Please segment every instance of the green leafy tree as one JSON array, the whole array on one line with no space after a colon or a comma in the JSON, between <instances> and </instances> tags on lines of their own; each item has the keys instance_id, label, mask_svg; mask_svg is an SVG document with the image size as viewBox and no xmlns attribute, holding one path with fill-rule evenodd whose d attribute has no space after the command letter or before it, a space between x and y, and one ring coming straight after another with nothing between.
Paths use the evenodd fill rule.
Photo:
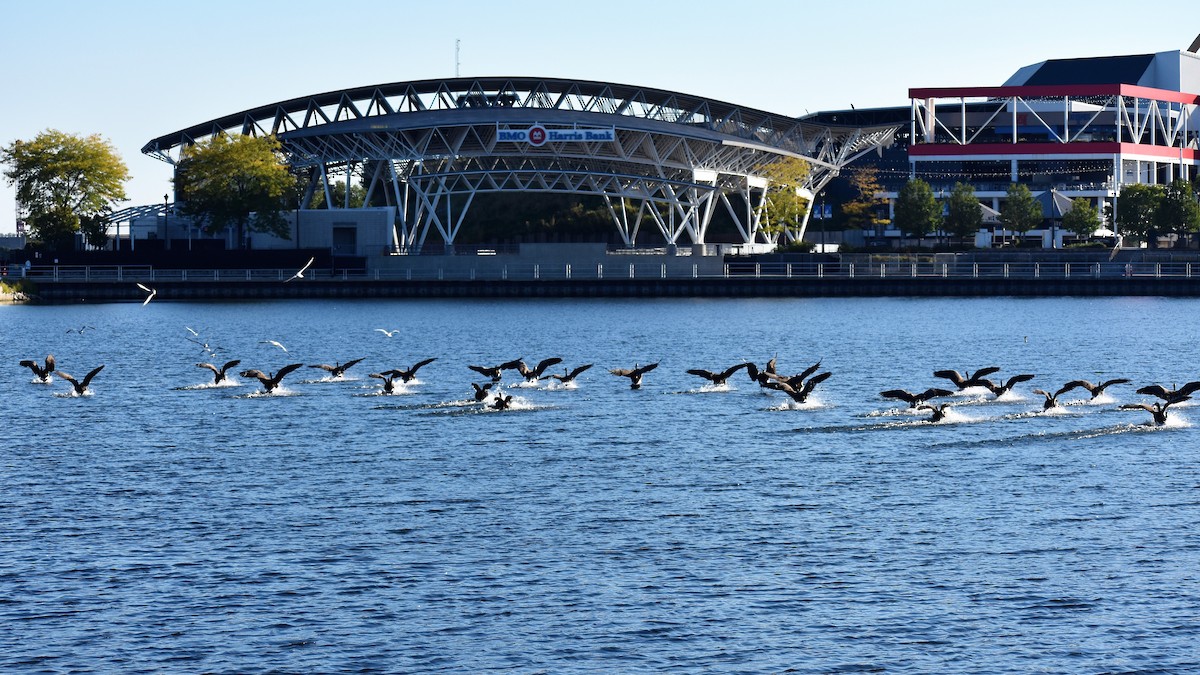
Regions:
<instances>
[{"instance_id":1,"label":"green leafy tree","mask_svg":"<svg viewBox=\"0 0 1200 675\"><path fill-rule=\"evenodd\" d=\"M1033 196L1028 187L1022 184L1014 183L1009 188L1005 202L1001 207L999 219L1004 228L1022 235L1040 225L1044 219L1044 213L1041 205Z\"/></svg>"},{"instance_id":2,"label":"green leafy tree","mask_svg":"<svg viewBox=\"0 0 1200 675\"><path fill-rule=\"evenodd\" d=\"M279 141L273 137L233 136L220 134L185 149L174 179L182 213L195 219L206 233L211 234L230 227L236 227L239 246L244 246L247 232L263 232L290 239L288 221L281 212L295 184L281 155Z\"/></svg>"},{"instance_id":3,"label":"green leafy tree","mask_svg":"<svg viewBox=\"0 0 1200 675\"><path fill-rule=\"evenodd\" d=\"M85 242L89 245L96 248L104 248L110 239L107 232L109 222L103 215L97 214L86 216L80 218L79 230L83 234Z\"/></svg>"},{"instance_id":4,"label":"green leafy tree","mask_svg":"<svg viewBox=\"0 0 1200 675\"><path fill-rule=\"evenodd\" d=\"M792 233L794 239L794 228L810 207L807 199L797 194L798 190L805 187L805 182L811 170L810 164L802 159L791 157L785 157L763 167L762 174L768 181L764 208L767 224L762 229L769 234Z\"/></svg>"},{"instance_id":5,"label":"green leafy tree","mask_svg":"<svg viewBox=\"0 0 1200 675\"><path fill-rule=\"evenodd\" d=\"M7 166L4 174L9 185L16 187L16 198L20 209L30 225L32 237L56 247L70 246L73 234L79 230L81 219L93 218L109 212L116 203L126 199L124 184L129 178L128 169L110 143L98 135L81 136L50 129L39 134L31 141L16 141L0 149L0 161Z\"/></svg>"},{"instance_id":6,"label":"green leafy tree","mask_svg":"<svg viewBox=\"0 0 1200 675\"><path fill-rule=\"evenodd\" d=\"M74 242L74 234L80 230L80 218L72 211L66 208L56 207L49 211L36 214L30 217L29 222L31 230L37 233L37 239L53 250L61 250L70 249Z\"/></svg>"},{"instance_id":7,"label":"green leafy tree","mask_svg":"<svg viewBox=\"0 0 1200 675\"><path fill-rule=\"evenodd\" d=\"M856 197L842 205L841 209L848 227L867 230L875 230L877 226L887 222L886 218L879 217L879 212L887 203L886 198L875 196L883 192L879 179L877 167L865 167L854 172L850 177L849 181L856 193Z\"/></svg>"},{"instance_id":8,"label":"green leafy tree","mask_svg":"<svg viewBox=\"0 0 1200 675\"><path fill-rule=\"evenodd\" d=\"M944 227L948 233L959 238L960 242L976 234L982 226L983 216L982 206L975 195L974 189L971 185L959 182L955 184L948 201L948 207Z\"/></svg>"},{"instance_id":9,"label":"green leafy tree","mask_svg":"<svg viewBox=\"0 0 1200 675\"><path fill-rule=\"evenodd\" d=\"M1071 232L1078 238L1086 238L1092 236L1101 224L1099 211L1086 198L1078 197L1073 200L1071 210L1064 214L1062 220L1063 228Z\"/></svg>"},{"instance_id":10,"label":"green leafy tree","mask_svg":"<svg viewBox=\"0 0 1200 675\"><path fill-rule=\"evenodd\" d=\"M1154 215L1154 225L1156 230L1163 232L1172 232L1188 236L1200 229L1200 206L1197 202L1196 195L1190 183L1182 179L1178 179L1163 188L1162 198Z\"/></svg>"},{"instance_id":11,"label":"green leafy tree","mask_svg":"<svg viewBox=\"0 0 1200 675\"><path fill-rule=\"evenodd\" d=\"M1151 242L1156 241L1155 230L1155 217L1159 204L1163 198L1162 186L1143 184L1126 185L1118 196L1116 210L1116 222L1121 233L1150 240Z\"/></svg>"},{"instance_id":12,"label":"green leafy tree","mask_svg":"<svg viewBox=\"0 0 1200 675\"><path fill-rule=\"evenodd\" d=\"M911 179L904 186L899 193L895 207L894 223L904 235L917 238L924 237L940 227L941 221L941 208L937 201L929 184L920 179Z\"/></svg>"}]
</instances>

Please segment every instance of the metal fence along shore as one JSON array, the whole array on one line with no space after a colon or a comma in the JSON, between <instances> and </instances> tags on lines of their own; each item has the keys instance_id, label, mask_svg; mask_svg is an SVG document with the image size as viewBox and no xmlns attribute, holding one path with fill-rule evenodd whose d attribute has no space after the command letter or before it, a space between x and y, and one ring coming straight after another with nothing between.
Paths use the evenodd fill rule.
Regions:
<instances>
[{"instance_id":1,"label":"metal fence along shore","mask_svg":"<svg viewBox=\"0 0 1200 675\"><path fill-rule=\"evenodd\" d=\"M664 263L636 263L583 265L561 264L512 264L497 266L414 267L383 269L309 269L302 278L289 281L296 271L291 269L159 269L142 265L92 266L34 266L7 279L27 278L36 283L188 282L257 283L281 282L302 284L323 281L394 281L398 282L441 281L641 280L738 279L877 279L905 280L914 278L956 280L975 279L1030 279L1061 280L1139 278L1200 279L1200 263L1178 262L952 262L857 261L809 263L787 262L726 262L717 274L703 269L698 265L668 265Z\"/></svg>"}]
</instances>

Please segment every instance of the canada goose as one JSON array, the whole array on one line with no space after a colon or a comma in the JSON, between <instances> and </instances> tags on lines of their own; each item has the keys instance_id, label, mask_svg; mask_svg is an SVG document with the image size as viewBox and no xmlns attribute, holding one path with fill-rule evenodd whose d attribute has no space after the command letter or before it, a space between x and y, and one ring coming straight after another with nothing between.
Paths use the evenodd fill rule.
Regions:
<instances>
[{"instance_id":1,"label":"canada goose","mask_svg":"<svg viewBox=\"0 0 1200 675\"><path fill-rule=\"evenodd\" d=\"M703 369L690 369L686 371L689 374L698 376L708 380L715 385L721 385L725 384L728 378L738 371L747 368L751 365L748 361L728 368L721 372L714 372Z\"/></svg>"},{"instance_id":2,"label":"canada goose","mask_svg":"<svg viewBox=\"0 0 1200 675\"><path fill-rule=\"evenodd\" d=\"M909 408L920 408L927 400L937 397L948 396L954 393L948 390L939 388L929 388L923 392L915 393L911 393L902 389L887 390L879 393L882 397L902 400L909 404Z\"/></svg>"},{"instance_id":3,"label":"canada goose","mask_svg":"<svg viewBox=\"0 0 1200 675\"><path fill-rule=\"evenodd\" d=\"M747 372L750 379L761 387L766 387L772 373L760 369L752 362L747 362Z\"/></svg>"},{"instance_id":4,"label":"canada goose","mask_svg":"<svg viewBox=\"0 0 1200 675\"><path fill-rule=\"evenodd\" d=\"M1048 392L1040 389L1034 389L1033 393L1043 395L1045 399L1043 406L1044 411L1058 406L1057 397L1060 395L1077 387L1076 383L1072 382L1065 385L1053 393Z\"/></svg>"},{"instance_id":5,"label":"canada goose","mask_svg":"<svg viewBox=\"0 0 1200 675\"><path fill-rule=\"evenodd\" d=\"M785 383L794 388L798 388L802 387L805 380L820 368L821 362L819 361L801 372L788 378L775 372L765 372L766 380ZM768 383L767 387L772 388Z\"/></svg>"},{"instance_id":6,"label":"canada goose","mask_svg":"<svg viewBox=\"0 0 1200 675\"><path fill-rule=\"evenodd\" d=\"M960 390L976 386L984 386L982 383L982 378L999 371L1001 367L986 367L971 373L964 375L955 370L942 370L934 371L933 376L948 379Z\"/></svg>"},{"instance_id":7,"label":"canada goose","mask_svg":"<svg viewBox=\"0 0 1200 675\"><path fill-rule=\"evenodd\" d=\"M656 368L659 364L657 362L640 367L637 363L632 369L611 369L610 373L617 376L628 377L630 380L630 385L631 389L640 389L644 374Z\"/></svg>"},{"instance_id":8,"label":"canada goose","mask_svg":"<svg viewBox=\"0 0 1200 675\"><path fill-rule=\"evenodd\" d=\"M513 398L512 395L497 394L491 405L492 408L498 410L504 410L509 407Z\"/></svg>"},{"instance_id":9,"label":"canada goose","mask_svg":"<svg viewBox=\"0 0 1200 675\"><path fill-rule=\"evenodd\" d=\"M797 403L804 403L817 384L829 378L833 374L827 371L813 376L801 385L797 386L793 386L786 381L778 380L773 380L765 386L768 388L784 392Z\"/></svg>"},{"instance_id":10,"label":"canada goose","mask_svg":"<svg viewBox=\"0 0 1200 675\"><path fill-rule=\"evenodd\" d=\"M1150 395L1162 399L1170 403L1176 403L1186 399L1193 393L1200 389L1200 382L1196 381L1191 381L1176 389L1167 389L1164 387L1156 384L1143 387L1136 390L1137 394Z\"/></svg>"},{"instance_id":11,"label":"canada goose","mask_svg":"<svg viewBox=\"0 0 1200 675\"><path fill-rule=\"evenodd\" d=\"M1019 374L1011 377L1000 385L988 379L980 379L979 382L985 387L997 398L1012 390L1015 385L1019 383L1031 380L1035 377L1033 374ZM1073 385L1076 383L1068 383Z\"/></svg>"},{"instance_id":12,"label":"canada goose","mask_svg":"<svg viewBox=\"0 0 1200 675\"><path fill-rule=\"evenodd\" d=\"M357 359L353 359L343 364L335 363L335 365L321 364L310 365L307 367L325 370L329 373L331 378L338 378L343 376L346 370L363 360L362 357Z\"/></svg>"},{"instance_id":13,"label":"canada goose","mask_svg":"<svg viewBox=\"0 0 1200 675\"><path fill-rule=\"evenodd\" d=\"M566 368L563 375L552 374L551 377L565 384L571 382L582 373L590 368L595 364L586 364L569 371Z\"/></svg>"},{"instance_id":14,"label":"canada goose","mask_svg":"<svg viewBox=\"0 0 1200 675\"><path fill-rule=\"evenodd\" d=\"M947 413L950 408L950 404L941 404L936 406L925 404L917 407L918 410L930 410L932 413L928 421L932 423L940 422L946 417Z\"/></svg>"},{"instance_id":15,"label":"canada goose","mask_svg":"<svg viewBox=\"0 0 1200 675\"><path fill-rule=\"evenodd\" d=\"M1151 413L1154 426L1161 426L1165 424L1167 420L1167 411L1168 407L1179 400L1186 400L1186 397L1175 401L1166 401L1153 404L1140 403L1136 404L1124 404L1118 407L1124 410L1144 410Z\"/></svg>"},{"instance_id":16,"label":"canada goose","mask_svg":"<svg viewBox=\"0 0 1200 675\"><path fill-rule=\"evenodd\" d=\"M417 370L426 365L436 360L436 358L429 358L415 363L409 370L395 369L388 371L384 373L395 377L400 377L402 381L406 383L415 378Z\"/></svg>"},{"instance_id":17,"label":"canada goose","mask_svg":"<svg viewBox=\"0 0 1200 675\"><path fill-rule=\"evenodd\" d=\"M59 377L71 384L74 389L75 394L82 396L88 391L88 387L91 381L104 367L104 365L100 365L88 373L81 382L76 380L74 377L63 371L58 371Z\"/></svg>"},{"instance_id":18,"label":"canada goose","mask_svg":"<svg viewBox=\"0 0 1200 675\"><path fill-rule=\"evenodd\" d=\"M214 373L214 384L218 384L226 379L226 371L235 366L240 364L240 360L231 360L218 369L215 365L208 363L197 363L196 366L210 370Z\"/></svg>"},{"instance_id":19,"label":"canada goose","mask_svg":"<svg viewBox=\"0 0 1200 675\"><path fill-rule=\"evenodd\" d=\"M273 375L266 374L259 370L255 369L246 370L239 373L243 377L254 378L258 379L263 386L265 391L270 392L278 387L284 376L301 367L304 364L294 363L285 366L281 368Z\"/></svg>"},{"instance_id":20,"label":"canada goose","mask_svg":"<svg viewBox=\"0 0 1200 675\"><path fill-rule=\"evenodd\" d=\"M393 381L394 377L391 373L396 371L390 371L386 373L370 373L368 377L379 379L383 381L383 392L386 394L392 394L394 391L394 383Z\"/></svg>"},{"instance_id":21,"label":"canada goose","mask_svg":"<svg viewBox=\"0 0 1200 675\"><path fill-rule=\"evenodd\" d=\"M540 379L546 368L561 362L563 358L554 357L541 360L536 367L530 368L519 358L516 363L516 368L521 375L525 378L527 382L535 382Z\"/></svg>"},{"instance_id":22,"label":"canada goose","mask_svg":"<svg viewBox=\"0 0 1200 675\"><path fill-rule=\"evenodd\" d=\"M489 390L494 386L494 382L489 382L482 385L475 383L471 383L474 390L474 401L483 401L487 398Z\"/></svg>"},{"instance_id":23,"label":"canada goose","mask_svg":"<svg viewBox=\"0 0 1200 675\"><path fill-rule=\"evenodd\" d=\"M1099 397L1107 387L1117 384L1129 383L1132 380L1124 378L1117 378L1094 384L1086 380L1077 380L1067 383L1079 388L1083 388L1089 391L1092 399Z\"/></svg>"},{"instance_id":24,"label":"canada goose","mask_svg":"<svg viewBox=\"0 0 1200 675\"><path fill-rule=\"evenodd\" d=\"M491 379L492 383L499 382L502 378L502 373L503 369L499 366L491 367L486 366L468 365L469 369Z\"/></svg>"},{"instance_id":25,"label":"canada goose","mask_svg":"<svg viewBox=\"0 0 1200 675\"><path fill-rule=\"evenodd\" d=\"M55 369L55 361L52 354L45 357L44 366L40 366L35 362L31 360L20 360L19 365L29 368L39 380L42 383L49 383L51 375Z\"/></svg>"}]
</instances>

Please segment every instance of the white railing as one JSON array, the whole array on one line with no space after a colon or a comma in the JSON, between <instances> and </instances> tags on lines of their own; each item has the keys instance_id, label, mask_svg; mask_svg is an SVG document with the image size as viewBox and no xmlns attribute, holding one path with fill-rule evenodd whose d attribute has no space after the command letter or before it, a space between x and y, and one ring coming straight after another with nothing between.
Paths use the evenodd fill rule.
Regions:
<instances>
[{"instance_id":1,"label":"white railing","mask_svg":"<svg viewBox=\"0 0 1200 675\"><path fill-rule=\"evenodd\" d=\"M521 281L544 280L699 279L710 278L745 279L1030 279L1040 280L1144 278L1188 279L1200 276L1200 266L1189 262L1033 262L955 263L895 261L824 263L784 262L726 262L718 269L688 262L672 264L658 262L622 263L584 265L535 263L494 266L415 267L367 270L308 270L292 283L319 281ZM26 276L34 281L106 283L121 282L285 282L296 272L290 269L158 269L147 266L35 266L26 271L19 265L9 266L8 280Z\"/></svg>"}]
</instances>

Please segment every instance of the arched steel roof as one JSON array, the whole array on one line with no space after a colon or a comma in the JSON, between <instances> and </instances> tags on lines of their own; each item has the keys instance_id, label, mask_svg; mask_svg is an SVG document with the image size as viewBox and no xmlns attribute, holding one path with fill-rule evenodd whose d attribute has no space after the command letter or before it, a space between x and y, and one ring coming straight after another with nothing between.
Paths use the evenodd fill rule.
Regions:
<instances>
[{"instance_id":1,"label":"arched steel roof","mask_svg":"<svg viewBox=\"0 0 1200 675\"><path fill-rule=\"evenodd\" d=\"M155 138L142 147L142 152L174 163L181 148L214 134L283 135L302 130L312 130L328 124L406 113L442 112L448 116L441 123L467 123L467 116L511 114L503 111L534 110L589 113L667 123L695 131L705 130L749 142L764 144L790 154L802 155L821 163L828 159L817 155L821 143L832 143L849 153L880 144L880 138L888 135L882 125L878 128L818 123L679 92L612 83L551 78L511 77L487 77L422 80L358 87L291 99L234 113Z\"/></svg>"}]
</instances>

